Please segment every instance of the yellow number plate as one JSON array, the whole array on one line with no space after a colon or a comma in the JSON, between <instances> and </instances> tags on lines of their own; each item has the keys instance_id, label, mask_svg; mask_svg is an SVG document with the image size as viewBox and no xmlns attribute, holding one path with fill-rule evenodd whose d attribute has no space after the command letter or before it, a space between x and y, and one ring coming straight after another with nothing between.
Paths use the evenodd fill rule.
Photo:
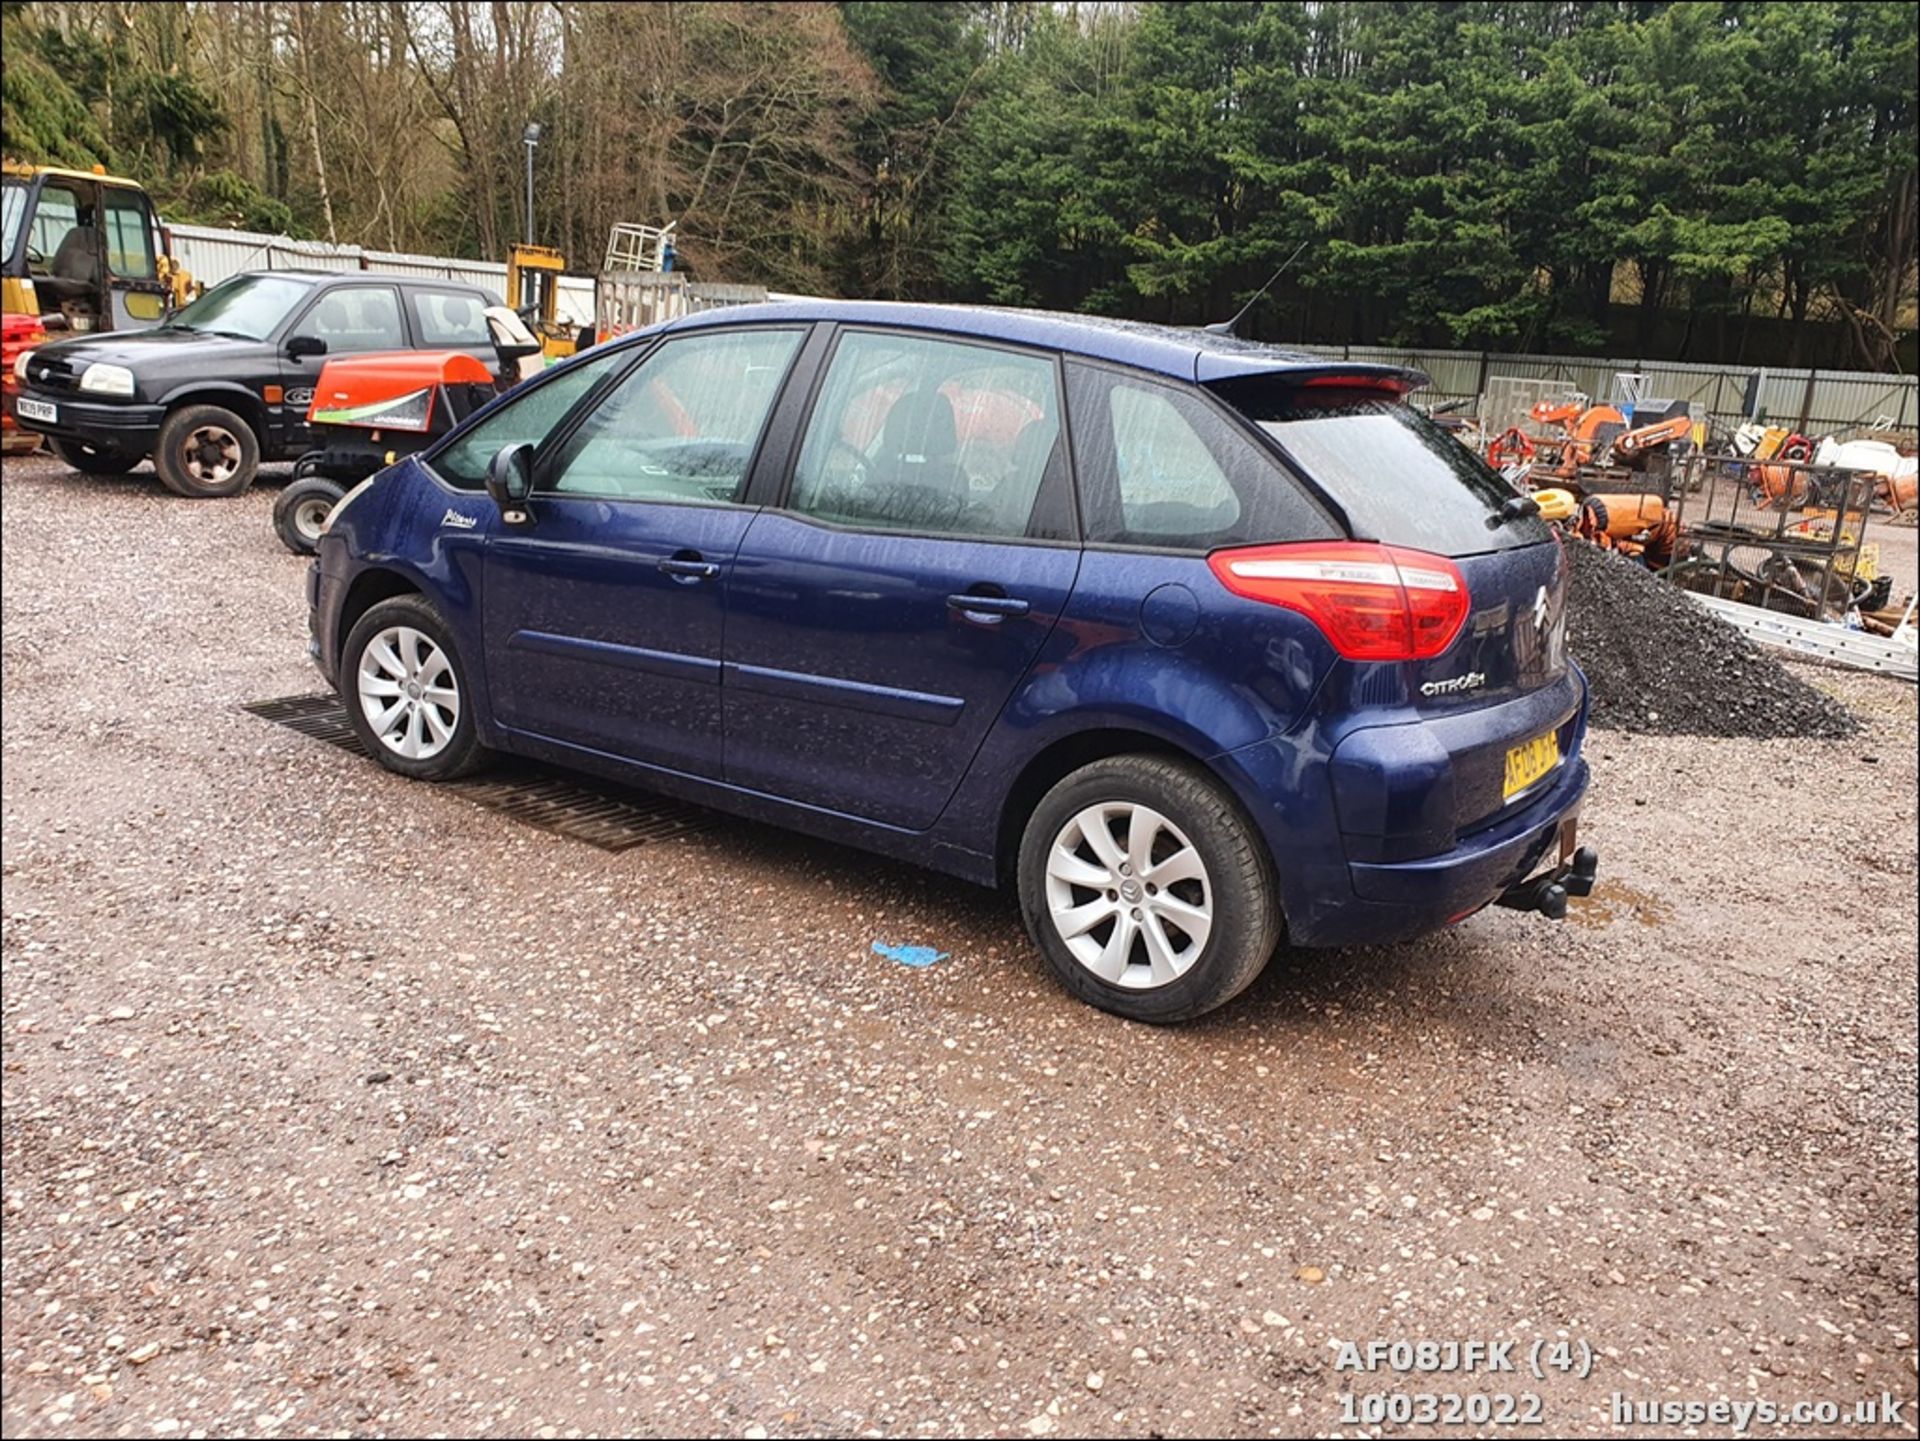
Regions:
<instances>
[{"instance_id":1,"label":"yellow number plate","mask_svg":"<svg viewBox=\"0 0 1920 1441\"><path fill-rule=\"evenodd\" d=\"M1549 733L1512 748L1506 754L1503 798L1509 800L1530 787L1557 767L1561 760L1557 733Z\"/></svg>"}]
</instances>

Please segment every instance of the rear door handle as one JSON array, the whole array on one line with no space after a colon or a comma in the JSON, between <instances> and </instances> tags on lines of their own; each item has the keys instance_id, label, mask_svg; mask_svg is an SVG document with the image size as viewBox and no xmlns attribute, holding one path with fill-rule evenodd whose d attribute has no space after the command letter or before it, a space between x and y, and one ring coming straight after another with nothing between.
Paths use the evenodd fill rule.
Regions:
<instances>
[{"instance_id":1,"label":"rear door handle","mask_svg":"<svg viewBox=\"0 0 1920 1441\"><path fill-rule=\"evenodd\" d=\"M658 564L659 571L674 577L699 580L715 578L720 572L720 566L716 563L688 557L677 556L661 560Z\"/></svg>"},{"instance_id":2,"label":"rear door handle","mask_svg":"<svg viewBox=\"0 0 1920 1441\"><path fill-rule=\"evenodd\" d=\"M965 613L1001 616L1020 616L1029 613L1031 606L1029 601L1020 598L998 595L960 593L950 595L947 599L947 605L951 609Z\"/></svg>"}]
</instances>

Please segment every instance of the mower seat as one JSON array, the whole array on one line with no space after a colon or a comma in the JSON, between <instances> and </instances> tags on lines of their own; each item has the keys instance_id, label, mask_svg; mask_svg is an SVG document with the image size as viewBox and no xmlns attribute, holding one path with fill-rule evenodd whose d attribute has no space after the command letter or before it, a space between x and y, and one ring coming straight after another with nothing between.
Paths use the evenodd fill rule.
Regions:
<instances>
[{"instance_id":1,"label":"mower seat","mask_svg":"<svg viewBox=\"0 0 1920 1441\"><path fill-rule=\"evenodd\" d=\"M490 306L484 312L499 360L501 377L511 383L527 380L539 374L544 367L543 348L541 343L528 329L515 311L505 306Z\"/></svg>"}]
</instances>

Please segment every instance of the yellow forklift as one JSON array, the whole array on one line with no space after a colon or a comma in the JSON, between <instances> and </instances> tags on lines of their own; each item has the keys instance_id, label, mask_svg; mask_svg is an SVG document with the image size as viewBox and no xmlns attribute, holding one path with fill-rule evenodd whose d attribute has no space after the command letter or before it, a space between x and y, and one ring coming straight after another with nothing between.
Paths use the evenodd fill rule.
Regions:
<instances>
[{"instance_id":1,"label":"yellow forklift","mask_svg":"<svg viewBox=\"0 0 1920 1441\"><path fill-rule=\"evenodd\" d=\"M508 302L539 340L548 362L575 354L577 331L558 318L558 283L566 264L561 252L550 247L524 243L511 245L507 262L506 290Z\"/></svg>"}]
</instances>

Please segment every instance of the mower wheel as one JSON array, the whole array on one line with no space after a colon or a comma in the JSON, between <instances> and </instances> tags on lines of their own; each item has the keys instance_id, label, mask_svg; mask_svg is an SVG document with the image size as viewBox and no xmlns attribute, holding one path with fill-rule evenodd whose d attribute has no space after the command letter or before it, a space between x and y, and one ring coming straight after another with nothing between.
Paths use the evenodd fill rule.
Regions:
<instances>
[{"instance_id":1,"label":"mower wheel","mask_svg":"<svg viewBox=\"0 0 1920 1441\"><path fill-rule=\"evenodd\" d=\"M299 555L313 554L331 509L345 494L344 487L324 477L309 476L293 481L284 488L274 506L273 521L276 532L288 549Z\"/></svg>"},{"instance_id":2,"label":"mower wheel","mask_svg":"<svg viewBox=\"0 0 1920 1441\"><path fill-rule=\"evenodd\" d=\"M156 470L166 487L188 498L216 498L236 495L247 489L257 473L260 451L259 441L247 421L231 411L216 405L187 405L169 414L160 430L154 456Z\"/></svg>"},{"instance_id":3,"label":"mower wheel","mask_svg":"<svg viewBox=\"0 0 1920 1441\"><path fill-rule=\"evenodd\" d=\"M48 438L52 451L63 462L73 469L90 475L116 475L128 473L144 459L140 454L100 449L74 441L57 438Z\"/></svg>"}]
</instances>

